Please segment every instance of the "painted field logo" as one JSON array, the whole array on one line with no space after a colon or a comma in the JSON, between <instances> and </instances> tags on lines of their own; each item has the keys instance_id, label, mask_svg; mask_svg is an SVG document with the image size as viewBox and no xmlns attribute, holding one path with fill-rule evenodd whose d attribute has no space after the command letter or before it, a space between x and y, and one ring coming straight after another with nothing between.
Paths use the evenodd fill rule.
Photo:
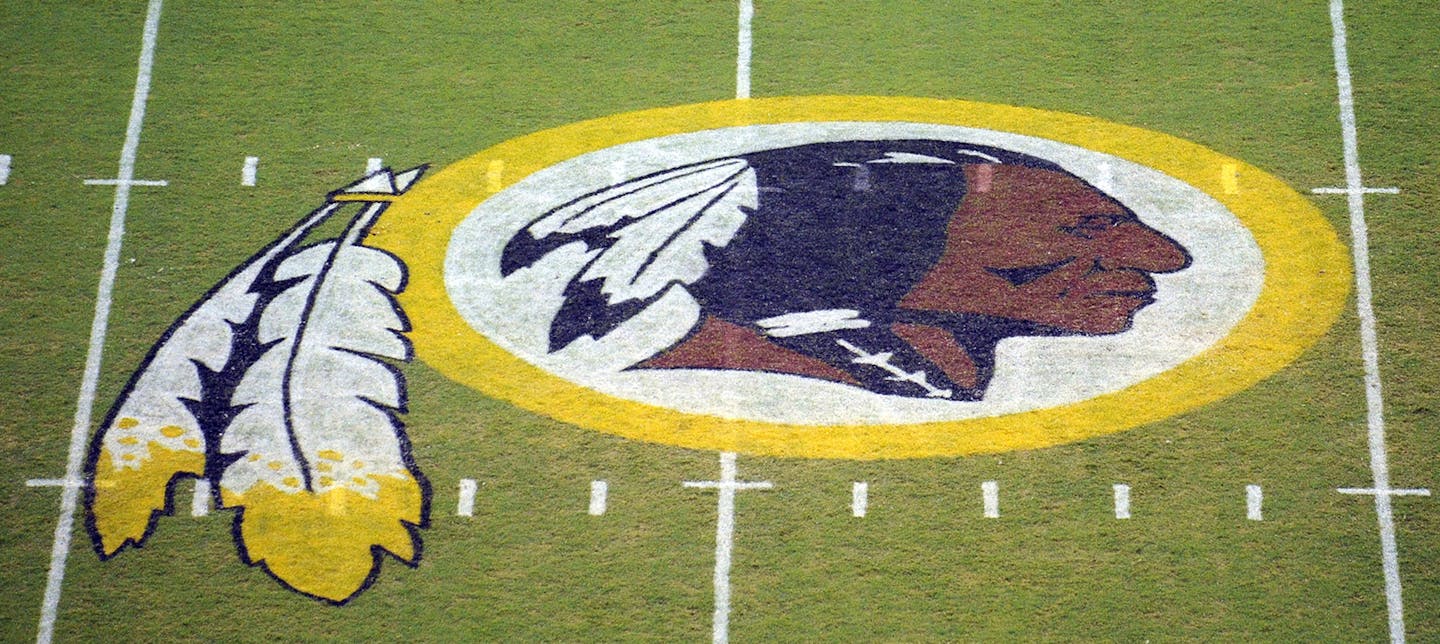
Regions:
<instances>
[{"instance_id":1,"label":"painted field logo","mask_svg":"<svg viewBox=\"0 0 1440 644\"><path fill-rule=\"evenodd\" d=\"M980 453L1043 446L1126 429L1233 394L1285 365L1331 325L1346 293L1347 266L1334 232L1304 199L1258 169L1172 137L1071 115L952 101L878 98L820 97L722 102L625 114L518 138L448 168L397 203L377 241L408 261L416 277L404 300L414 320L418 356L460 382L560 420L639 439L697 448L816 457L881 458Z\"/></svg>"},{"instance_id":2,"label":"painted field logo","mask_svg":"<svg viewBox=\"0 0 1440 644\"><path fill-rule=\"evenodd\" d=\"M633 438L692 448L826 458L899 458L1035 448L1123 430L1234 394L1283 367L1330 327L1347 292L1348 266L1334 232L1304 199L1261 170L1172 137L1072 115L953 101L890 98L817 97L722 102L625 114L530 135L493 147L420 182L423 167L396 174L385 168L329 195L327 202L212 288L163 335L129 381L92 441L86 468L87 526L102 559L145 541L173 504L173 484L188 477L235 515L234 536L242 558L296 591L342 604L368 587L386 553L411 566L420 559L419 529L428 523L430 488L411 456L400 414L407 410L402 365L416 355L457 381L556 419ZM316 227L352 203L361 206L337 238L310 241Z\"/></svg>"}]
</instances>

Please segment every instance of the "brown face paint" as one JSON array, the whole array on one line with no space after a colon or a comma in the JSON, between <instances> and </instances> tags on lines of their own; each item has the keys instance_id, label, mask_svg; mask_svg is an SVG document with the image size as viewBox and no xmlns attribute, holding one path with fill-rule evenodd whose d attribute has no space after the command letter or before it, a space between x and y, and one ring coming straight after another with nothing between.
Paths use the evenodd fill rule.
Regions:
<instances>
[{"instance_id":1,"label":"brown face paint","mask_svg":"<svg viewBox=\"0 0 1440 644\"><path fill-rule=\"evenodd\" d=\"M919 310L976 314L1037 323L1084 334L1107 334L1128 330L1137 311L1153 301L1155 286L1150 274L1178 271L1189 265L1189 256L1176 242L1143 223L1120 204L1075 178L1059 172L1022 166L994 166L977 164L966 168L966 179L974 186L985 180L990 187L968 192L948 225L946 246L937 264L898 302L901 307ZM982 180L982 172L993 176Z\"/></svg>"}]
</instances>

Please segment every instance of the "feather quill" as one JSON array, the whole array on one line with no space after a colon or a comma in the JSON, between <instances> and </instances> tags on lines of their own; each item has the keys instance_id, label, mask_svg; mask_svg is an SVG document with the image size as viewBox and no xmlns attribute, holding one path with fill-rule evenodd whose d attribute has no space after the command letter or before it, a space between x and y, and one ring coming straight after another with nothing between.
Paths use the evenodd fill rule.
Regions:
<instances>
[{"instance_id":1,"label":"feather quill","mask_svg":"<svg viewBox=\"0 0 1440 644\"><path fill-rule=\"evenodd\" d=\"M331 216L342 204L331 202L320 208L223 279L165 332L138 368L92 441L85 471L90 484L86 489L87 521L96 549L103 558L111 557L128 544L140 545L152 532L158 516L168 512L169 487L177 477L204 477L206 464L206 417L196 412L205 394L205 374L220 372L235 358L236 328L252 316L260 297L251 287L275 260L292 249L308 232Z\"/></svg>"},{"instance_id":2,"label":"feather quill","mask_svg":"<svg viewBox=\"0 0 1440 644\"><path fill-rule=\"evenodd\" d=\"M389 253L359 243L384 205L367 206L339 239L310 246L282 259L269 278L274 295L262 306L257 332L262 354L241 378L231 401L241 409L226 428L218 446L232 460L218 479L223 506L241 509L234 529L246 562L264 566L273 576L296 591L341 604L363 590L378 570L382 550L411 565L418 560L419 541L414 530L426 523L426 483L413 465L397 413L405 411L405 394L402 374L384 360L409 361L412 349L403 335L409 325L395 299L407 279L403 264Z\"/></svg>"}]
</instances>

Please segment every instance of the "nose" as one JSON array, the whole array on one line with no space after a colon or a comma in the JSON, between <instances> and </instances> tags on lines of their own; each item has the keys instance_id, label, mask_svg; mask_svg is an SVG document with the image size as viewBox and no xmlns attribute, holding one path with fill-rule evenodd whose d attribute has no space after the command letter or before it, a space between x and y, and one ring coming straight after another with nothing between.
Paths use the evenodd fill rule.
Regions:
<instances>
[{"instance_id":1,"label":"nose","mask_svg":"<svg viewBox=\"0 0 1440 644\"><path fill-rule=\"evenodd\" d=\"M1128 222L1113 228L1110 234L1105 236L1105 244L1097 258L1099 265L1107 270L1136 269L1154 273L1167 273L1182 270L1190 265L1191 258L1188 252L1176 242L1157 230L1139 222Z\"/></svg>"}]
</instances>

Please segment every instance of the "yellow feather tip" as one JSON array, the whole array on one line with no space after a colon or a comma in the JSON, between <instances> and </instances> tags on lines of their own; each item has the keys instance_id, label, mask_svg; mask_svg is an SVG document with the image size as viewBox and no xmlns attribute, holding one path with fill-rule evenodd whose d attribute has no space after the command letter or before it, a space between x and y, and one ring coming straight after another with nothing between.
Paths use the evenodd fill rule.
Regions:
<instances>
[{"instance_id":1,"label":"yellow feather tip","mask_svg":"<svg viewBox=\"0 0 1440 644\"><path fill-rule=\"evenodd\" d=\"M285 492L261 482L242 494L222 488L222 500L227 507L244 506L241 535L249 559L255 563L263 562L274 576L300 592L340 603L360 591L376 563L370 548L377 545L409 564L416 561L416 543L401 521L416 525L420 524L423 501L419 484L411 477L378 476L379 492L374 500L341 486L319 494Z\"/></svg>"},{"instance_id":2,"label":"yellow feather tip","mask_svg":"<svg viewBox=\"0 0 1440 644\"><path fill-rule=\"evenodd\" d=\"M178 474L202 475L204 471L204 452L171 450L155 442L149 442L148 449L150 458L139 462L138 467L115 467L113 455L103 447L97 460L94 481L94 499L91 507L95 525L105 556L112 556L128 541L139 542L145 535L152 513L165 510L169 482Z\"/></svg>"}]
</instances>

